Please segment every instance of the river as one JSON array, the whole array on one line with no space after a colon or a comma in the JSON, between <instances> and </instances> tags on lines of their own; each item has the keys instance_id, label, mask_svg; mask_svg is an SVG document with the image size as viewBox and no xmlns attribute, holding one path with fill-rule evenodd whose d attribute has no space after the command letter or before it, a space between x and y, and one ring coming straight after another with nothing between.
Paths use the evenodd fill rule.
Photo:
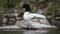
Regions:
<instances>
[{"instance_id":1,"label":"river","mask_svg":"<svg viewBox=\"0 0 60 34\"><path fill-rule=\"evenodd\" d=\"M20 31L1 31L0 29L0 34L60 34L60 29L42 29L38 30L32 30Z\"/></svg>"}]
</instances>

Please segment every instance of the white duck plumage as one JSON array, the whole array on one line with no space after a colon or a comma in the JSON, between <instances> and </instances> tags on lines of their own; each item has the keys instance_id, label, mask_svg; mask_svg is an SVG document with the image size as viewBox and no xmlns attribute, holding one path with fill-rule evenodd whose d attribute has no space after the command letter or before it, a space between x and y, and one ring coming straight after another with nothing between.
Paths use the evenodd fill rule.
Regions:
<instances>
[{"instance_id":1,"label":"white duck plumage","mask_svg":"<svg viewBox=\"0 0 60 34\"><path fill-rule=\"evenodd\" d=\"M34 13L25 12L23 16L24 20L31 21L31 18L38 17L43 19L44 20L43 23L45 24L49 24L48 21L44 15L42 15Z\"/></svg>"},{"instance_id":2,"label":"white duck plumage","mask_svg":"<svg viewBox=\"0 0 60 34\"><path fill-rule=\"evenodd\" d=\"M58 28L55 26L43 24L39 24L41 23L29 21L29 23L31 26L29 27L36 28Z\"/></svg>"},{"instance_id":3,"label":"white duck plumage","mask_svg":"<svg viewBox=\"0 0 60 34\"><path fill-rule=\"evenodd\" d=\"M42 15L34 13L25 12L23 16L23 17L26 22L27 24L28 22L27 26L29 27L36 28L56 28L56 26L54 26L50 25L48 21L44 15ZM31 17L32 19L34 17L38 17L43 18L43 22L42 20L43 24L39 23L40 22L35 22L31 21Z\"/></svg>"},{"instance_id":4,"label":"white duck plumage","mask_svg":"<svg viewBox=\"0 0 60 34\"><path fill-rule=\"evenodd\" d=\"M26 10L26 11L23 16L24 20L28 23L29 23L29 25L35 28L39 28L43 27L46 28L44 27L48 28L53 27L55 26L50 26L49 22L48 21L44 15L42 15L35 13L30 13L30 10L29 8L30 6L26 4L24 4L23 8L27 9ZM38 18L36 17L43 18L43 21L41 21L45 23L43 24L42 24L38 22L38 23L30 21L33 19L31 18L34 18L34 17ZM28 8L29 10L27 10ZM48 24L48 25L47 26L47 24Z\"/></svg>"},{"instance_id":5,"label":"white duck plumage","mask_svg":"<svg viewBox=\"0 0 60 34\"><path fill-rule=\"evenodd\" d=\"M46 18L44 17L46 16L38 14L34 13L25 12L23 16L24 19L30 19L34 17Z\"/></svg>"}]
</instances>

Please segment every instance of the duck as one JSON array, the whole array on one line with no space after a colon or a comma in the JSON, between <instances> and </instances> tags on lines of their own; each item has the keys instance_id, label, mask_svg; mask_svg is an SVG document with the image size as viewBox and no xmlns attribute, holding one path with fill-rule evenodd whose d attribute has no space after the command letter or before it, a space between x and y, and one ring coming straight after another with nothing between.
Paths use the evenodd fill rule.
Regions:
<instances>
[{"instance_id":1,"label":"duck","mask_svg":"<svg viewBox=\"0 0 60 34\"><path fill-rule=\"evenodd\" d=\"M57 27L56 26L53 26L49 24L48 20L46 19L46 16L40 14L37 14L37 13L31 13L30 9L31 9L29 5L30 5L25 3L23 6L23 8L25 8L27 10L24 12L24 14L23 14L23 19L25 20L21 22L20 21L18 21L16 23L18 23L18 24L16 24L12 26L3 26L3 27L0 27L0 29L20 29L20 27L29 27L29 28L37 28L38 29L38 28L55 28L56 29ZM42 24L38 22L32 21L32 19L39 19L41 21L41 19L44 20L42 21L44 24ZM19 24L19 23L21 23ZM19 25L18 24L19 24ZM21 25L20 25L21 24Z\"/></svg>"},{"instance_id":2,"label":"duck","mask_svg":"<svg viewBox=\"0 0 60 34\"><path fill-rule=\"evenodd\" d=\"M50 25L46 17L46 16L39 14L35 13L30 11L31 9L28 3L24 3L26 4L23 4L23 9L24 7L25 11L23 15L23 19L28 23L29 23L30 27L37 28L52 28L50 27L55 28L57 27L55 26ZM35 22L37 21L32 21L32 19L37 19L41 22L43 23ZM29 27L29 26L28 25L28 27Z\"/></svg>"},{"instance_id":3,"label":"duck","mask_svg":"<svg viewBox=\"0 0 60 34\"><path fill-rule=\"evenodd\" d=\"M24 3L26 4L23 4L23 8L25 8L25 11L23 15L23 19L27 21L31 21L32 19L36 19L40 20L40 18L42 22L44 20L43 24L44 23L45 24L49 24L47 18L46 20L46 16L39 14L35 13L30 11L31 9L28 3Z\"/></svg>"}]
</instances>

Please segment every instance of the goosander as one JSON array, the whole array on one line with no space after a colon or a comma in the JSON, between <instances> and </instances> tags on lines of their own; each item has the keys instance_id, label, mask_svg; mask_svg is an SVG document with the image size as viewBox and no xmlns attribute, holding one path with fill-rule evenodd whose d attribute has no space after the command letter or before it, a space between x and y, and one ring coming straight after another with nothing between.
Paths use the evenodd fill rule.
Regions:
<instances>
[{"instance_id":1,"label":"goosander","mask_svg":"<svg viewBox=\"0 0 60 34\"><path fill-rule=\"evenodd\" d=\"M30 7L29 4L25 4L23 5L23 8L25 8L26 10L23 16L23 19L28 23L27 25L29 24L30 26L28 26L29 27L31 26L31 27L33 27L33 28L42 28L43 26L44 28L51 28L51 27L54 28L55 26L51 26L46 18L44 15L41 15L36 13L32 13L30 12ZM39 20L42 21L43 24L42 24L38 22L39 23L31 21L32 19L38 18L43 20ZM34 17L36 17L34 18ZM46 25L46 26L45 26Z\"/></svg>"},{"instance_id":2,"label":"goosander","mask_svg":"<svg viewBox=\"0 0 60 34\"><path fill-rule=\"evenodd\" d=\"M26 8L26 12L24 13L23 17L25 21L24 22L22 21L21 23L20 21L17 21L17 23L18 23L17 25L13 25L13 26L3 26L3 27L0 27L0 29L20 29L20 27L30 27L30 28L56 28L56 26L49 25L49 24L45 16L44 15L36 14L36 13L31 13L29 12L30 8L28 9L29 5L27 4L25 4L23 8ZM41 19L42 17L43 21L42 22L44 21L44 23L46 23L46 24L40 24L39 22L34 22L30 20L35 17L36 18L39 17ZM26 23L25 22L26 21ZM19 23L20 23L20 24ZM19 24L19 25L18 24ZM20 25L21 24L21 25ZM48 25L47 24L48 24Z\"/></svg>"},{"instance_id":3,"label":"goosander","mask_svg":"<svg viewBox=\"0 0 60 34\"><path fill-rule=\"evenodd\" d=\"M56 26L51 26L44 15L42 15L34 13L25 12L23 16L24 20L30 24L29 28L30 27L37 28L56 28ZM30 19L34 17L38 18L37 17L43 18L42 19L42 24L38 22L39 23L31 21L33 19ZM40 19L40 21L41 21L41 20Z\"/></svg>"},{"instance_id":4,"label":"goosander","mask_svg":"<svg viewBox=\"0 0 60 34\"><path fill-rule=\"evenodd\" d=\"M43 24L45 21L45 24L49 24L45 16L43 15L42 15L35 13L31 13L30 9L31 11L31 9L29 5L30 4L25 3L23 6L23 9L24 7L26 11L25 12L23 16L24 20L27 20L28 21L35 17L35 18L39 18L38 17L43 19L44 20Z\"/></svg>"}]
</instances>

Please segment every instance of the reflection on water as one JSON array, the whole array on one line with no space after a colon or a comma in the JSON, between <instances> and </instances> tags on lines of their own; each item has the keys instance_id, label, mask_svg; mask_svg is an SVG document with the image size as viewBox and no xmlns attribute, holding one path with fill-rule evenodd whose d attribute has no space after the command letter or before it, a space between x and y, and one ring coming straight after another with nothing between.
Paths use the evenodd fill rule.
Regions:
<instances>
[{"instance_id":1,"label":"reflection on water","mask_svg":"<svg viewBox=\"0 0 60 34\"><path fill-rule=\"evenodd\" d=\"M46 30L42 29L40 30L31 30L23 31L23 34L48 34L49 30L47 28Z\"/></svg>"},{"instance_id":2,"label":"reflection on water","mask_svg":"<svg viewBox=\"0 0 60 34\"><path fill-rule=\"evenodd\" d=\"M60 30L59 29L55 30L49 29L42 29L40 30L31 30L19 31L1 31L0 29L0 34L60 34Z\"/></svg>"}]
</instances>

